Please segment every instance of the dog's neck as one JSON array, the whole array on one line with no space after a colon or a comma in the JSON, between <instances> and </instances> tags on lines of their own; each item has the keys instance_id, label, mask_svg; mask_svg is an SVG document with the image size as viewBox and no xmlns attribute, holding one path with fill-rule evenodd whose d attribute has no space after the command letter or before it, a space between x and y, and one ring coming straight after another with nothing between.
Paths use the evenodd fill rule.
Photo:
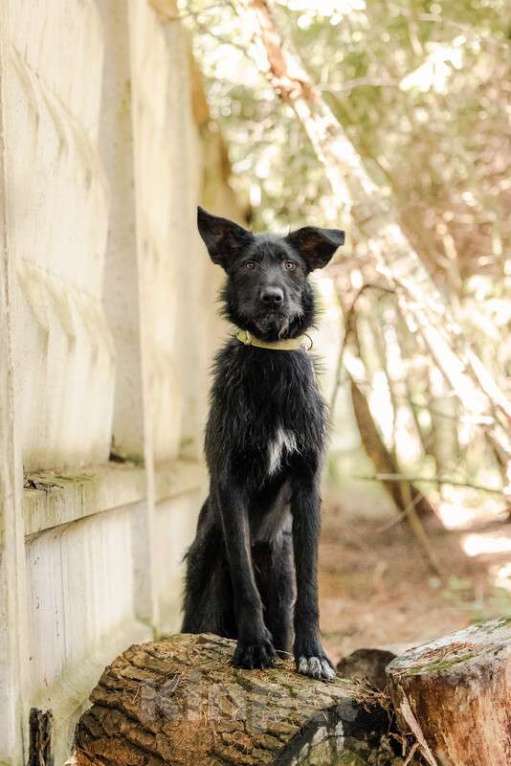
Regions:
<instances>
[{"instance_id":1,"label":"dog's neck","mask_svg":"<svg viewBox=\"0 0 511 766\"><path fill-rule=\"evenodd\" d=\"M312 347L313 343L311 337L305 333L299 336L293 338L289 338L271 341L265 341L259 339L246 330L238 329L234 336L243 344L269 350L284 351L289 351L302 350L309 351Z\"/></svg>"}]
</instances>

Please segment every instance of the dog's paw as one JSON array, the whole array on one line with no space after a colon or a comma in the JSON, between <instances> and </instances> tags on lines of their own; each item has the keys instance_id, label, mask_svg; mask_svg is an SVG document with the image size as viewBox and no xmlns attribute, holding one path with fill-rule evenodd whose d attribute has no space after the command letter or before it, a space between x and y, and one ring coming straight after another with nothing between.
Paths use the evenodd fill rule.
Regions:
<instances>
[{"instance_id":1,"label":"dog's paw","mask_svg":"<svg viewBox=\"0 0 511 766\"><path fill-rule=\"evenodd\" d=\"M249 669L262 669L272 667L276 656L276 652L270 640L262 640L256 643L250 643L238 642L232 661L232 663L235 667Z\"/></svg>"},{"instance_id":2,"label":"dog's paw","mask_svg":"<svg viewBox=\"0 0 511 766\"><path fill-rule=\"evenodd\" d=\"M296 657L296 667L298 673L320 680L333 681L336 676L335 670L332 664L326 655L310 656L302 656L304 655Z\"/></svg>"}]
</instances>

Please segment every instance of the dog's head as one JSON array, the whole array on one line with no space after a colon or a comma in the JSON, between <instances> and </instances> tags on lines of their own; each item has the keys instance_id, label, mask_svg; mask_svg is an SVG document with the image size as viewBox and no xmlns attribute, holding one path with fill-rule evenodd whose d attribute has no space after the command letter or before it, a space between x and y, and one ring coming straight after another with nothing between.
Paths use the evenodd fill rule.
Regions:
<instances>
[{"instance_id":1,"label":"dog's head","mask_svg":"<svg viewBox=\"0 0 511 766\"><path fill-rule=\"evenodd\" d=\"M296 337L310 326L314 317L314 295L307 276L315 269L324 267L330 260L339 246L344 243L344 232L336 229L325 229L314 227L305 227L283 236L267 234L254 235L237 224L224 218L214 216L198 207L198 229L213 262L222 266L228 276L223 295L227 318L239 327L264 340Z\"/></svg>"}]
</instances>

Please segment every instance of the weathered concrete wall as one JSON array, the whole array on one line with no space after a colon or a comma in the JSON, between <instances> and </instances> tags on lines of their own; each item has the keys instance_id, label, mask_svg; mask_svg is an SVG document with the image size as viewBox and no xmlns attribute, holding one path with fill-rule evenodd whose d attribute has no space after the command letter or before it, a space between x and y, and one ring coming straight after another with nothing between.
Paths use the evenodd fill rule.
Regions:
<instances>
[{"instance_id":1,"label":"weathered concrete wall","mask_svg":"<svg viewBox=\"0 0 511 766\"><path fill-rule=\"evenodd\" d=\"M114 379L113 347L101 300L108 221L108 187L97 144L100 117L103 56L103 36L95 3L70 0L42 3L23 0L7 4L3 106L6 147L5 170L7 180L6 213L9 229L9 245L15 258L20 292L17 303L16 334L17 404L25 468L32 469L80 465L107 460L110 442Z\"/></svg>"},{"instance_id":2,"label":"weathered concrete wall","mask_svg":"<svg viewBox=\"0 0 511 766\"><path fill-rule=\"evenodd\" d=\"M191 537L206 484L201 452L210 359L225 329L215 314L215 295L222 275L209 262L194 228L197 202L236 219L241 211L228 185L229 168L221 138L211 126L198 71L192 62L187 36L180 23L169 19L172 2L100 0L9 0L0 6L0 710L0 764L20 765L28 760L30 707L53 711L55 763L61 766L67 757L74 724L101 667L130 643L178 626L182 554Z\"/></svg>"},{"instance_id":3,"label":"weathered concrete wall","mask_svg":"<svg viewBox=\"0 0 511 766\"><path fill-rule=\"evenodd\" d=\"M2 148L5 134L3 110L0 109L0 711L0 763L23 763L22 720L23 697L26 692L26 662L27 656L25 615L26 611L24 557L24 531L22 511L22 468L15 408L13 349L14 322L12 297L15 291L15 262L8 245L6 211L4 202L6 194L5 154ZM0 100L3 99L5 83L5 47L0 37ZM0 8L0 22L4 20Z\"/></svg>"}]
</instances>

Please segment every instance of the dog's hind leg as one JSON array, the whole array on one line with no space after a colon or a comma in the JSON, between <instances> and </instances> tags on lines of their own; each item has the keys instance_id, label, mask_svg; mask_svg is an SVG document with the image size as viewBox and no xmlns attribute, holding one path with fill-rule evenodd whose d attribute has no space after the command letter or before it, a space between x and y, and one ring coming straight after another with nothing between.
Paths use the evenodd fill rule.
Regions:
<instances>
[{"instance_id":1,"label":"dog's hind leg","mask_svg":"<svg viewBox=\"0 0 511 766\"><path fill-rule=\"evenodd\" d=\"M234 638L236 634L234 620L232 591L220 528L208 515L208 499L200 511L196 537L186 555L186 567L184 609L184 615L181 632L188 633L210 632L215 634Z\"/></svg>"},{"instance_id":2,"label":"dog's hind leg","mask_svg":"<svg viewBox=\"0 0 511 766\"><path fill-rule=\"evenodd\" d=\"M237 638L237 634L233 606L233 597L227 562L223 560L217 560L214 564L203 590L193 605L186 610L181 631L185 633L210 633L229 638Z\"/></svg>"},{"instance_id":3,"label":"dog's hind leg","mask_svg":"<svg viewBox=\"0 0 511 766\"><path fill-rule=\"evenodd\" d=\"M288 653L292 652L293 636L293 606L295 598L295 579L292 538L288 531L278 533L277 538L269 542L262 542L255 545L253 553L256 577L264 606L264 615L265 623L272 635L275 649L280 652Z\"/></svg>"}]
</instances>

